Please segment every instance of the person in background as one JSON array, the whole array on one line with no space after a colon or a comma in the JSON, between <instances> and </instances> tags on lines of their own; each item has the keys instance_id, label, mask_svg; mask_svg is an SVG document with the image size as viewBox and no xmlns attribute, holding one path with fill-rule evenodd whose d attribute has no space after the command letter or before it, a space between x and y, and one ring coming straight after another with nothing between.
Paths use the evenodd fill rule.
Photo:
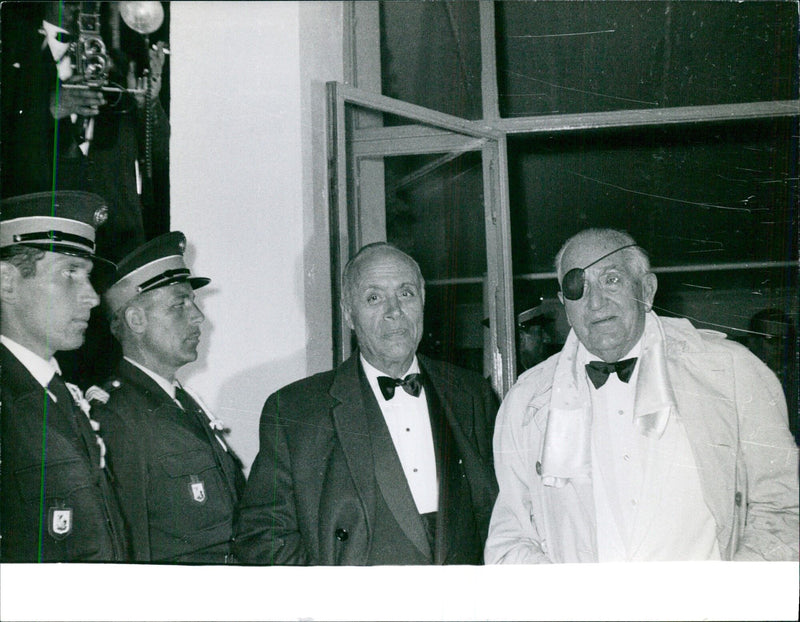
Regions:
<instances>
[{"instance_id":1,"label":"person in background","mask_svg":"<svg viewBox=\"0 0 800 622\"><path fill-rule=\"evenodd\" d=\"M714 331L696 329L685 319L660 318L651 309L658 284L646 254L627 233L609 229L587 229L568 239L555 259L562 300L571 329L562 351L522 375L506 396L499 411L494 441L495 464L500 491L492 516L485 552L486 563L715 560L794 560L798 559L798 451L788 430L786 403L777 377L747 349Z\"/></svg>"},{"instance_id":2,"label":"person in background","mask_svg":"<svg viewBox=\"0 0 800 622\"><path fill-rule=\"evenodd\" d=\"M363 247L345 266L341 304L345 319L357 337L358 351L334 370L295 382L270 396L262 412L259 452L252 467L240 508L235 547L238 560L250 564L339 565L479 564L496 489L491 457L491 438L497 402L487 382L475 373L416 354L423 331L424 282L418 265L411 257L385 242Z\"/></svg>"},{"instance_id":3,"label":"person in background","mask_svg":"<svg viewBox=\"0 0 800 622\"><path fill-rule=\"evenodd\" d=\"M61 191L25 195L2 200L0 211L0 399L2 403L0 509L0 562L51 562L124 561L129 559L124 523L109 481L104 447L81 389L62 380L55 352L76 349L83 343L91 309L100 303L89 277L98 258L95 254L95 229L104 221L107 208L102 197L82 192Z\"/></svg>"},{"instance_id":4,"label":"person in background","mask_svg":"<svg viewBox=\"0 0 800 622\"><path fill-rule=\"evenodd\" d=\"M79 190L98 194L105 199L108 210L107 222L97 233L97 254L115 262L150 238L169 231L169 121L162 99L166 68L165 44L161 40L146 50L143 37L129 28L121 18L119 2L7 2L0 5L2 36L2 122L0 126L0 146L2 157L0 193L5 197L52 190ZM101 314L93 312L83 347L57 356L66 377L84 387L101 382L121 356ZM101 92L99 82L88 79L79 70L73 50L80 33L78 17L92 18L105 47L106 87L138 88L137 93ZM146 66L150 75L146 86L141 77ZM152 35L159 38L166 27Z\"/></svg>"},{"instance_id":5,"label":"person in background","mask_svg":"<svg viewBox=\"0 0 800 622\"><path fill-rule=\"evenodd\" d=\"M245 482L240 463L222 436L224 426L203 405L200 399L178 381L175 374L186 364L196 360L204 316L196 304L194 290L210 283L208 278L192 276L183 259L186 242L182 232L170 232L143 245L121 260L112 284L102 297L111 318L111 331L121 344L124 358L104 386L105 394L97 393L94 408L109 450L115 488L130 529L133 560L141 562L198 563L232 563L231 546L235 508Z\"/></svg>"},{"instance_id":6,"label":"person in background","mask_svg":"<svg viewBox=\"0 0 800 622\"><path fill-rule=\"evenodd\" d=\"M778 309L765 309L754 314L750 321L747 345L778 377L783 388L787 403L789 415L789 426L796 442L800 445L800 388L798 384L798 373L797 342L794 324L788 315Z\"/></svg>"},{"instance_id":7,"label":"person in background","mask_svg":"<svg viewBox=\"0 0 800 622\"><path fill-rule=\"evenodd\" d=\"M524 371L538 364L550 356L551 352L552 337L550 332L554 319L547 314L542 304L524 311L517 316L517 350L519 367Z\"/></svg>"}]
</instances>

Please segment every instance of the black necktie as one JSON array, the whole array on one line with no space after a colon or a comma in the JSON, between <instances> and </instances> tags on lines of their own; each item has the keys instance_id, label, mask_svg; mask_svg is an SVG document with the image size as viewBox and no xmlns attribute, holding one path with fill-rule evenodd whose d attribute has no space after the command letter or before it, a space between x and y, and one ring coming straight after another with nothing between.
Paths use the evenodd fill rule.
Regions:
<instances>
[{"instance_id":1,"label":"black necktie","mask_svg":"<svg viewBox=\"0 0 800 622\"><path fill-rule=\"evenodd\" d=\"M377 379L381 392L386 400L391 400L394 396L396 387L401 387L409 394L415 397L419 397L422 387L422 379L421 374L417 373L407 375L404 379L393 378L385 376L379 376Z\"/></svg>"},{"instance_id":2,"label":"black necktie","mask_svg":"<svg viewBox=\"0 0 800 622\"><path fill-rule=\"evenodd\" d=\"M627 383L630 379L634 369L637 359L636 357L612 363L600 361L592 361L586 365L586 371L589 378L596 389L598 389L606 383L610 374L616 372L621 381Z\"/></svg>"},{"instance_id":3,"label":"black necktie","mask_svg":"<svg viewBox=\"0 0 800 622\"><path fill-rule=\"evenodd\" d=\"M57 401L71 416L70 423L77 433L79 433L77 408L71 393L60 375L56 372L53 376L47 386L47 388L55 397Z\"/></svg>"},{"instance_id":4,"label":"black necktie","mask_svg":"<svg viewBox=\"0 0 800 622\"><path fill-rule=\"evenodd\" d=\"M180 386L175 386L175 397L186 413L193 427L203 435L207 434L206 430L208 419L205 413L190 395Z\"/></svg>"}]
</instances>

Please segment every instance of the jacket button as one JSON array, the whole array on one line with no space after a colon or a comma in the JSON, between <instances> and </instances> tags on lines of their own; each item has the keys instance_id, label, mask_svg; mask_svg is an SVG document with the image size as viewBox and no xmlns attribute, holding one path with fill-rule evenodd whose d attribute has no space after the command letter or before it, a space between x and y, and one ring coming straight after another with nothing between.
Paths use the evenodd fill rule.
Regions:
<instances>
[{"instance_id":1,"label":"jacket button","mask_svg":"<svg viewBox=\"0 0 800 622\"><path fill-rule=\"evenodd\" d=\"M537 461L535 467L537 475L541 476L542 472L542 467L541 462Z\"/></svg>"},{"instance_id":2,"label":"jacket button","mask_svg":"<svg viewBox=\"0 0 800 622\"><path fill-rule=\"evenodd\" d=\"M347 529L341 528L340 528L335 531L335 535L336 539L342 542L346 541L349 537L349 533Z\"/></svg>"},{"instance_id":3,"label":"jacket button","mask_svg":"<svg viewBox=\"0 0 800 622\"><path fill-rule=\"evenodd\" d=\"M742 501L742 493L737 491L735 494L735 505L740 508Z\"/></svg>"}]
</instances>

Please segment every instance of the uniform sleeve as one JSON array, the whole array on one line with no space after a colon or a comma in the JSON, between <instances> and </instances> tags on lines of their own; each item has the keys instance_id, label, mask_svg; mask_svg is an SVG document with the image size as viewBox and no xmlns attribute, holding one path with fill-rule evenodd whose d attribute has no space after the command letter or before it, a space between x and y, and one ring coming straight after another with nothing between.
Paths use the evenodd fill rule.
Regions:
<instances>
[{"instance_id":1,"label":"uniform sleeve","mask_svg":"<svg viewBox=\"0 0 800 622\"><path fill-rule=\"evenodd\" d=\"M145 562L151 559L147 492L148 486L147 453L140 432L131 428L130 423L135 414L128 412L119 404L120 400L113 399L106 405L93 405L92 414L100 424L100 433L106 446L108 466L112 476L112 484L129 531L134 561Z\"/></svg>"},{"instance_id":2,"label":"uniform sleeve","mask_svg":"<svg viewBox=\"0 0 800 622\"><path fill-rule=\"evenodd\" d=\"M268 399L262 412L260 427L260 448L252 467L239 508L235 531L234 550L237 560L246 564L279 565L308 565L308 557L299 529L294 498L295 494L285 425L281 408L281 395L279 391Z\"/></svg>"},{"instance_id":3,"label":"uniform sleeve","mask_svg":"<svg viewBox=\"0 0 800 622\"><path fill-rule=\"evenodd\" d=\"M541 538L534 523L530 484L535 462L538 444L533 422L522 426L531 393L515 386L505 398L498 413L494 436L494 460L499 489L499 494L492 513L484 556L486 564L550 563L541 545Z\"/></svg>"},{"instance_id":4,"label":"uniform sleeve","mask_svg":"<svg viewBox=\"0 0 800 622\"><path fill-rule=\"evenodd\" d=\"M744 521L734 559L747 561L762 560L798 561L798 449L788 428L787 406L781 386L775 375L753 355L743 351L736 359L736 380L740 433L740 449L746 471L744 475L747 485Z\"/></svg>"}]
</instances>

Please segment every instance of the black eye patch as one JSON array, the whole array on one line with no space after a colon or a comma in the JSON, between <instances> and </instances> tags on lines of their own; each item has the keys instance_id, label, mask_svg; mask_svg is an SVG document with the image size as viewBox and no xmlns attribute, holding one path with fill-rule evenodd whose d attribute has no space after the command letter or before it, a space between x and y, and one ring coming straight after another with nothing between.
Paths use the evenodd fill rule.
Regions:
<instances>
[{"instance_id":1,"label":"black eye patch","mask_svg":"<svg viewBox=\"0 0 800 622\"><path fill-rule=\"evenodd\" d=\"M637 244L629 244L616 249L604 255L582 268L574 268L568 271L562 279L561 288L562 293L565 298L572 301L578 300L584 295L585 277L585 270L613 254L627 248L638 246Z\"/></svg>"}]
</instances>

